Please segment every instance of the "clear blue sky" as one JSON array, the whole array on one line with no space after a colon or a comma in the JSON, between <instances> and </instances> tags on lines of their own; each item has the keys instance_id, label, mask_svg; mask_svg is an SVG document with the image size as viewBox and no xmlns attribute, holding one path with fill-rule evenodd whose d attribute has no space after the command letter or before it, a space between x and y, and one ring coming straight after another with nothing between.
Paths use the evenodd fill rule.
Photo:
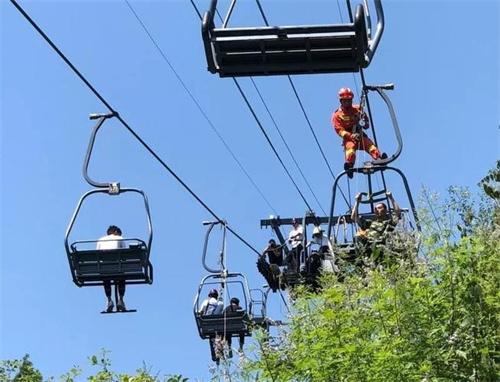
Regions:
<instances>
[{"instance_id":1,"label":"clear blue sky","mask_svg":"<svg viewBox=\"0 0 500 382\"><path fill-rule=\"evenodd\" d=\"M119 180L123 185L144 188L150 199L155 235L151 257L156 269L154 285L128 288L126 302L140 311L131 315L99 315L105 301L101 288L77 288L71 281L63 245L64 232L78 199L89 187L81 177L81 167L92 124L86 115L107 110L73 74L7 0L0 1L1 64L1 273L1 359L17 358L28 352L45 375L60 375L74 364L87 365L86 357L104 348L111 350L114 369L131 372L144 361L163 372L208 379L209 346L198 337L192 313L193 295L202 276L201 253L204 230L200 223L211 217L149 155L117 122L109 122L99 136L90 172L97 180ZM405 172L417 199L421 184L441 193L450 185L474 186L499 157L499 1L385 1L386 30L372 64L365 72L368 83L394 82L397 88L391 93L404 139L404 151L395 165ZM137 22L123 1L68 1L24 1L20 3L112 105L202 199L260 250L272 233L259 229L259 220L273 214L231 158ZM222 79L207 72L198 19L188 1L132 2L170 61L280 216L303 215L305 208L264 139L230 79ZM255 79L324 208L329 208L332 181L285 77ZM342 171L341 140L331 131L330 114L337 107L336 92L341 85L356 89L353 74L294 76L305 107L335 173ZM119 224L127 237L144 233L144 217L135 199L98 198L87 205L74 232L73 240L100 237L109 224ZM271 25L337 23L340 19L336 1L263 1ZM246 273L253 288L264 284L255 268L255 255L230 236L228 244L228 269ZM289 169L296 172L248 78L240 80ZM395 141L383 107L374 103L374 115L380 147L391 153ZM261 25L254 1L242 1L234 16L234 25ZM389 186L405 205L399 181ZM295 178L313 206L318 209L299 176ZM363 191L363 182L354 178L352 192ZM277 295L272 297L275 311L280 309ZM208 1L197 1L202 10L208 8ZM346 3L340 0L344 21Z\"/></svg>"}]
</instances>

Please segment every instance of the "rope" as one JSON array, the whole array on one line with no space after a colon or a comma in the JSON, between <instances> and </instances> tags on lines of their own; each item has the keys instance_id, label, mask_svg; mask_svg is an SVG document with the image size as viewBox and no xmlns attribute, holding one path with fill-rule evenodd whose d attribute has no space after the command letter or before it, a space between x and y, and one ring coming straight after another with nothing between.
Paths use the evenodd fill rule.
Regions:
<instances>
[{"instance_id":1,"label":"rope","mask_svg":"<svg viewBox=\"0 0 500 382\"><path fill-rule=\"evenodd\" d=\"M156 153L128 124L92 85L71 62L43 31L15 0L10 0L11 2L22 15L43 38L60 57L72 70L101 102L107 107L110 112L116 114L116 117L122 124L139 142L174 178L182 187L218 221L222 223L223 222L211 208L185 183ZM250 249L258 255L260 255L260 253L234 230L227 225L227 229Z\"/></svg>"}]
</instances>

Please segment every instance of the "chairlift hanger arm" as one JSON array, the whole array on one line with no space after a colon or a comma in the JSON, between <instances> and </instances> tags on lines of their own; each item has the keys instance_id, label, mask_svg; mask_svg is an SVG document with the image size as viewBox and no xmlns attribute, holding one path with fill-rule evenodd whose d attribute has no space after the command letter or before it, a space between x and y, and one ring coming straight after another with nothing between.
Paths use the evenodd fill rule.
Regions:
<instances>
[{"instance_id":1,"label":"chairlift hanger arm","mask_svg":"<svg viewBox=\"0 0 500 382\"><path fill-rule=\"evenodd\" d=\"M87 150L84 161L83 168L83 176L87 182L92 186L99 188L107 188L111 189L112 182L104 182L106 183L96 181L90 178L88 174L88 170L89 164L97 133L107 119L117 116L119 115L115 112L105 114L90 114L89 119L92 120L96 120L97 118L97 123L94 127L91 134Z\"/></svg>"},{"instance_id":2,"label":"chairlift hanger arm","mask_svg":"<svg viewBox=\"0 0 500 382\"><path fill-rule=\"evenodd\" d=\"M375 7L377 16L377 24L375 34L372 40L371 35L371 30L370 33L370 40L368 44L369 48L365 56L366 61L369 63L373 57L378 46L383 33L385 28L385 20L384 13L382 5L381 0L374 0Z\"/></svg>"},{"instance_id":3,"label":"chairlift hanger arm","mask_svg":"<svg viewBox=\"0 0 500 382\"><path fill-rule=\"evenodd\" d=\"M203 266L208 272L216 274L223 274L227 271L225 267L225 251L226 231L227 227L226 222L220 221L213 221L209 222L205 221L201 224L205 225L209 225L206 233L205 238L202 257L202 262ZM214 227L219 224L222 224L224 232L223 235L223 240L221 254L221 268L219 269L212 268L206 264L206 259L208 250L208 246L210 234Z\"/></svg>"},{"instance_id":4,"label":"chairlift hanger arm","mask_svg":"<svg viewBox=\"0 0 500 382\"><path fill-rule=\"evenodd\" d=\"M397 142L397 148L395 153L389 157L385 159L378 159L371 162L375 165L386 165L394 161L398 158L402 151L403 146L403 142L397 119L395 111L391 101L384 91L385 90L394 90L394 84L386 84L384 85L365 85L363 88L363 92L367 94L370 91L376 91L381 97L387 106L389 111L390 116L395 134Z\"/></svg>"}]
</instances>

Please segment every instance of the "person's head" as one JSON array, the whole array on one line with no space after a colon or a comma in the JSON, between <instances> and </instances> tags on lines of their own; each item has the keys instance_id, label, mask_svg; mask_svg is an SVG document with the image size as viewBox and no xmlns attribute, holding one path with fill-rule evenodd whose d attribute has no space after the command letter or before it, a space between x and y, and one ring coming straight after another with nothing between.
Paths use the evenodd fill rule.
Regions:
<instances>
[{"instance_id":1,"label":"person's head","mask_svg":"<svg viewBox=\"0 0 500 382\"><path fill-rule=\"evenodd\" d=\"M116 235L121 236L122 234L122 232L120 228L114 225L110 225L107 230L107 235Z\"/></svg>"},{"instance_id":2,"label":"person's head","mask_svg":"<svg viewBox=\"0 0 500 382\"><path fill-rule=\"evenodd\" d=\"M312 236L315 237L321 237L323 233L323 231L321 227L320 226L316 226L313 230Z\"/></svg>"},{"instance_id":3,"label":"person's head","mask_svg":"<svg viewBox=\"0 0 500 382\"><path fill-rule=\"evenodd\" d=\"M343 108L347 107L347 108L352 106L352 101L354 97L354 95L351 89L349 88L341 88L338 94L340 103Z\"/></svg>"},{"instance_id":4,"label":"person's head","mask_svg":"<svg viewBox=\"0 0 500 382\"><path fill-rule=\"evenodd\" d=\"M298 227L299 223L297 219L293 218L292 221L292 225L294 228Z\"/></svg>"},{"instance_id":5,"label":"person's head","mask_svg":"<svg viewBox=\"0 0 500 382\"><path fill-rule=\"evenodd\" d=\"M387 207L385 203L379 203L375 205L375 215L378 217L384 217L387 213Z\"/></svg>"},{"instance_id":6,"label":"person's head","mask_svg":"<svg viewBox=\"0 0 500 382\"><path fill-rule=\"evenodd\" d=\"M240 302L238 298L234 297L232 299L231 297L230 303L231 305L235 305L239 306L239 302Z\"/></svg>"},{"instance_id":7,"label":"person's head","mask_svg":"<svg viewBox=\"0 0 500 382\"><path fill-rule=\"evenodd\" d=\"M218 291L215 289L211 289L208 294L208 297L217 299L219 294L218 295Z\"/></svg>"},{"instance_id":8,"label":"person's head","mask_svg":"<svg viewBox=\"0 0 500 382\"><path fill-rule=\"evenodd\" d=\"M274 239L270 239L268 243L270 245L268 246L275 247L276 245L276 243Z\"/></svg>"}]
</instances>

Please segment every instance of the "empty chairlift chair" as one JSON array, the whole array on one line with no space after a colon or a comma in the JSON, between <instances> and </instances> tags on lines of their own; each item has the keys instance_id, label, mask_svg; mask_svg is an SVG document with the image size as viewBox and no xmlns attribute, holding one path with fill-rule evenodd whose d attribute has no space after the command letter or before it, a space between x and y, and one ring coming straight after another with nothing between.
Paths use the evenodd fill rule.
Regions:
<instances>
[{"instance_id":1,"label":"empty chairlift chair","mask_svg":"<svg viewBox=\"0 0 500 382\"><path fill-rule=\"evenodd\" d=\"M378 23L373 40L366 23L370 21L362 4L357 5L354 19L352 23L325 25L277 26L229 28L227 24L235 2L233 1L225 21L219 29L215 27L214 19L216 11L217 1L212 0L209 10L204 15L202 26L202 34L208 67L210 73L218 73L220 77L255 76L325 73L357 72L369 65L382 34L384 26L384 18L381 0L375 0Z\"/></svg>"}]
</instances>

